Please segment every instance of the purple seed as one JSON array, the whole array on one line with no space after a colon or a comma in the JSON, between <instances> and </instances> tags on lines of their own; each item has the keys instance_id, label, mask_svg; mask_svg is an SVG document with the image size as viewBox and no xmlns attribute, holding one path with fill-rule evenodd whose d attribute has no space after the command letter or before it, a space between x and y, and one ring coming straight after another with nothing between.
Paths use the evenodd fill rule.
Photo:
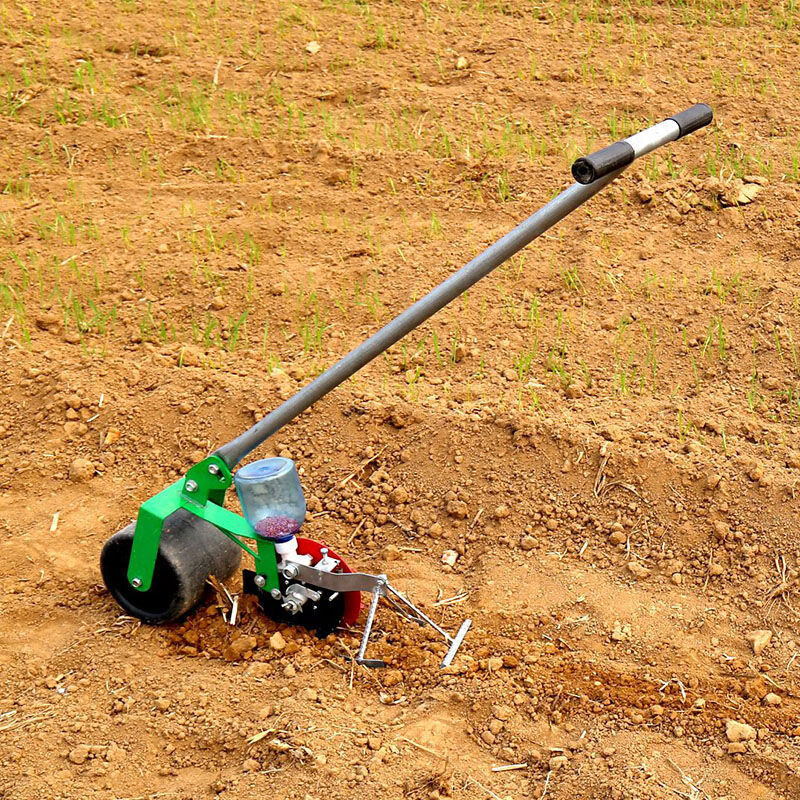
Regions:
<instances>
[{"instance_id":1,"label":"purple seed","mask_svg":"<svg viewBox=\"0 0 800 800\"><path fill-rule=\"evenodd\" d=\"M276 516L274 517L267 517L261 520L254 525L256 532L263 537L271 539L276 539L295 534L300 530L300 524L297 520L283 516Z\"/></svg>"}]
</instances>

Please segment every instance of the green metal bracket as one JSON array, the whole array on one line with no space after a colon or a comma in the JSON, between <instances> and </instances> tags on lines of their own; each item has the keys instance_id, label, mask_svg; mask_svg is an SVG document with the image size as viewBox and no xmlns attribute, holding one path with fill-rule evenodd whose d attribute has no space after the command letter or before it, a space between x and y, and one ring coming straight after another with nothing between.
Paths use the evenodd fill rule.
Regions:
<instances>
[{"instance_id":1,"label":"green metal bracket","mask_svg":"<svg viewBox=\"0 0 800 800\"><path fill-rule=\"evenodd\" d=\"M233 483L232 473L222 459L212 455L192 467L185 476L145 502L139 509L127 575L132 586L142 592L150 589L165 519L178 510L183 509L215 526L254 558L256 573L264 577L267 592L278 586L277 560L274 544L257 536L245 518L227 509L223 506L226 491Z\"/></svg>"}]
</instances>

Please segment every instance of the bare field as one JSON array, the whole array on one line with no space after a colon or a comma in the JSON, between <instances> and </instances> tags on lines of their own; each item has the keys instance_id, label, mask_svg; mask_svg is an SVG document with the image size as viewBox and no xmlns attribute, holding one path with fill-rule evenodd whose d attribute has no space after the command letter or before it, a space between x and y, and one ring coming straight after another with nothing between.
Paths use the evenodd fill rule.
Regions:
<instances>
[{"instance_id":1,"label":"bare field","mask_svg":"<svg viewBox=\"0 0 800 800\"><path fill-rule=\"evenodd\" d=\"M800 635L798 631L800 349L800 6L795 2L388 2L0 2L0 799L303 798L730 800L800 798ZM97 560L104 541L133 518L140 503L272 408L569 184L571 160L701 100L715 107L713 126L635 164L615 183L258 450L296 459L310 505L305 535L328 542L359 570L384 573L451 629L469 615L475 624L452 668L440 672L441 642L383 609L374 646L388 670L352 670L344 657L358 645L357 630L320 640L300 629L281 628L284 648L269 644L278 626L245 603L238 626L225 625L214 593L181 624L146 628L123 616L102 585Z\"/></svg>"}]
</instances>

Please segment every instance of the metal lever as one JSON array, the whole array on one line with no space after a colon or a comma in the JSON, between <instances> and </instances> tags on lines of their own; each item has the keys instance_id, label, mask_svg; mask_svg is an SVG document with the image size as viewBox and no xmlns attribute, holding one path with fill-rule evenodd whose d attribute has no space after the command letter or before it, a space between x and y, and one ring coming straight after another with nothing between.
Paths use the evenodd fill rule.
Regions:
<instances>
[{"instance_id":1,"label":"metal lever","mask_svg":"<svg viewBox=\"0 0 800 800\"><path fill-rule=\"evenodd\" d=\"M364 573L332 573L293 562L284 567L284 574L291 579L297 579L304 583L332 591L346 592L351 591L369 591L372 596L359 649L354 661L368 667L385 667L386 663L379 659L369 659L365 657L367 647L379 603L381 597L386 597L401 615L421 625L429 625L442 635L449 645L449 649L440 666L444 668L450 666L464 639L471 626L471 619L466 619L461 625L455 636L451 635L411 602L408 598L391 586L386 575L372 575ZM412 614L407 613L403 607L411 610Z\"/></svg>"}]
</instances>

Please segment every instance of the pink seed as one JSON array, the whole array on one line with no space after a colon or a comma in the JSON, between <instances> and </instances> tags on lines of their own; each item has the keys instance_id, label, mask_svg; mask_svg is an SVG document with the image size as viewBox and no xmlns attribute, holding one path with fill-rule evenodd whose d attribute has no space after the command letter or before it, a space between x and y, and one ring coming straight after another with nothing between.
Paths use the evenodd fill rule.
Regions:
<instances>
[{"instance_id":1,"label":"pink seed","mask_svg":"<svg viewBox=\"0 0 800 800\"><path fill-rule=\"evenodd\" d=\"M300 524L297 520L283 516L276 516L274 517L266 517L254 525L256 532L265 538L274 539L280 538L291 534L295 534L300 528Z\"/></svg>"}]
</instances>

